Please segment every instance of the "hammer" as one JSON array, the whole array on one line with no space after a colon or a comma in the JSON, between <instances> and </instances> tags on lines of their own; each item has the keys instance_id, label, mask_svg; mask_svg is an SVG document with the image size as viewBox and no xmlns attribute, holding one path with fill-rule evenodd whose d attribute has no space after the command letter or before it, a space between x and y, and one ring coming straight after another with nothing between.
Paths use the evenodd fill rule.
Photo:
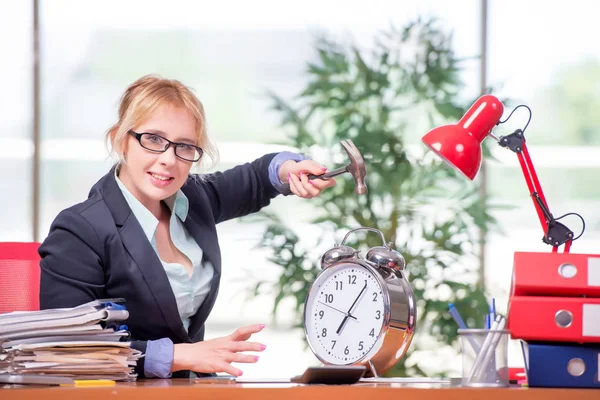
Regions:
<instances>
[{"instance_id":1,"label":"hammer","mask_svg":"<svg viewBox=\"0 0 600 400\"><path fill-rule=\"evenodd\" d=\"M367 193L367 188L364 181L366 173L364 161L360 152L350 139L343 139L341 143L349 158L350 162L347 166L339 168L321 175L308 174L308 179L328 179L347 172L351 174L355 182L355 193L359 195ZM289 182L282 185L282 193L286 195L292 193L289 189Z\"/></svg>"}]
</instances>

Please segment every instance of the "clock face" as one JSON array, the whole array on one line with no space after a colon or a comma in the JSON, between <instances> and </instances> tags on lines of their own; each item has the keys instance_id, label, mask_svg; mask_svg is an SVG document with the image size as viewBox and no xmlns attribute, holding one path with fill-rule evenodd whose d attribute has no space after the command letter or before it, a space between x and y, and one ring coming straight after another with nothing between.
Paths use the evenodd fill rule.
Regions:
<instances>
[{"instance_id":1,"label":"clock face","mask_svg":"<svg viewBox=\"0 0 600 400\"><path fill-rule=\"evenodd\" d=\"M305 328L308 341L315 355L325 363L341 365L354 363L369 358L378 351L382 341L378 340L387 324L385 311L389 301L386 292L382 290L381 280L371 269L355 263L344 262L328 268L322 272L313 284L305 306Z\"/></svg>"}]
</instances>

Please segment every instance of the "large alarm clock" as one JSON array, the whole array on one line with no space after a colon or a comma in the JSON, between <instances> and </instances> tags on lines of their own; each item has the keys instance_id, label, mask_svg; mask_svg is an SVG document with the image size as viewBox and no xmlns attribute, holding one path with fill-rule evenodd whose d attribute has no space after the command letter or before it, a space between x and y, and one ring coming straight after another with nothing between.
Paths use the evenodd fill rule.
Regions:
<instances>
[{"instance_id":1,"label":"large alarm clock","mask_svg":"<svg viewBox=\"0 0 600 400\"><path fill-rule=\"evenodd\" d=\"M321 258L322 271L313 283L306 299L304 314L304 327L308 343L312 351L322 363L332 365L364 365L368 368L369 374L376 377L388 370L402 358L410 346L416 324L416 306L412 289L405 276L405 261L402 255L393 249L391 243L386 244L384 236L378 229L364 227L351 230L345 237L341 244L327 251ZM344 244L350 234L360 230L365 230L379 233L384 245L369 249L363 258L358 251Z\"/></svg>"}]
</instances>

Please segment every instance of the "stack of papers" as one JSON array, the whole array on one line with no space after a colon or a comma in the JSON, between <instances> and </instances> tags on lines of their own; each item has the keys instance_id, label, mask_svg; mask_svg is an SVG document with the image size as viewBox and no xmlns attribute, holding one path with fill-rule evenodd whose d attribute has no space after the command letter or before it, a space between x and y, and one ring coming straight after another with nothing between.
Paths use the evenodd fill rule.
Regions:
<instances>
[{"instance_id":1,"label":"stack of papers","mask_svg":"<svg viewBox=\"0 0 600 400\"><path fill-rule=\"evenodd\" d=\"M125 307L119 304L124 299L107 299L94 301L77 307L26 312L17 312L0 314L0 374L10 374L22 376L42 376L65 377L83 379L135 380L134 368L141 355L139 351L131 348L129 342L123 341L130 336L126 326L119 323L128 318L129 314Z\"/></svg>"}]
</instances>

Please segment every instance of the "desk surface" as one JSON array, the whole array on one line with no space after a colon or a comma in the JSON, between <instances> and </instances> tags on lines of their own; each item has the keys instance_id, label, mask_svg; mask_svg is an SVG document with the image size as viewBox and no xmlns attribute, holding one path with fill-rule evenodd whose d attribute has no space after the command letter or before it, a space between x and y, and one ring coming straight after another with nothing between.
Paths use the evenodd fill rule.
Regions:
<instances>
[{"instance_id":1,"label":"desk surface","mask_svg":"<svg viewBox=\"0 0 600 400\"><path fill-rule=\"evenodd\" d=\"M517 388L498 389L494 388L445 388L428 385L419 385L410 387L394 384L380 384L362 383L354 385L333 386L315 385L310 386L287 384L201 384L186 380L171 379L173 380L143 380L133 383L119 383L111 387L39 387L31 386L0 389L0 399L5 400L21 399L40 400L63 400L78 399L103 400L120 398L154 400L205 399L229 399L262 400L278 399L293 400L333 399L354 400L394 399L443 400L465 400L474 399L497 400L555 400L574 399L583 400L590 399L599 400L600 392L594 389L563 389Z\"/></svg>"}]
</instances>

